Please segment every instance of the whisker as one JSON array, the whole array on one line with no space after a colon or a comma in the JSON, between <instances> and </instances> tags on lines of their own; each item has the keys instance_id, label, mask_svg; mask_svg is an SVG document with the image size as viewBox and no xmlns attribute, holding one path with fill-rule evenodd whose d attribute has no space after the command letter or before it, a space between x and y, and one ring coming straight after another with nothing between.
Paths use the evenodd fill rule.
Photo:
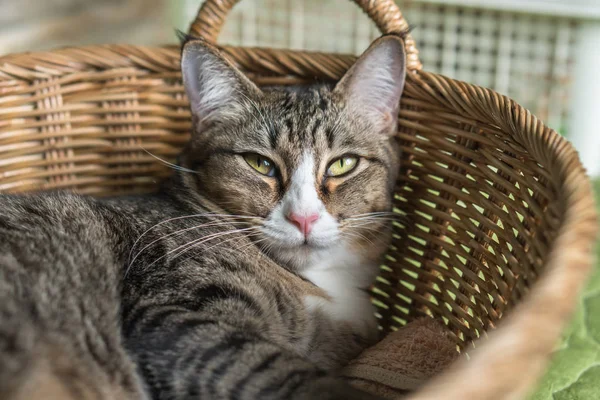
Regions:
<instances>
[{"instance_id":1,"label":"whisker","mask_svg":"<svg viewBox=\"0 0 600 400\"><path fill-rule=\"evenodd\" d=\"M350 224L354 223L371 222L378 222L395 221L399 221L399 219L393 218L384 217L374 218L369 218L365 217L363 218L341 221Z\"/></svg>"},{"instance_id":2,"label":"whisker","mask_svg":"<svg viewBox=\"0 0 600 400\"><path fill-rule=\"evenodd\" d=\"M225 240L225 241L218 243L204 250L209 250L210 248L218 246L223 244L224 243L229 242L229 240ZM258 232L250 232L252 233L247 233L245 236L250 238L251 237L256 235L260 233ZM234 251L237 249L233 248L227 248L223 250L230 251ZM240 239L242 238L234 237L236 238L231 238L234 239ZM186 259L182 261L184 261L190 258L191 256ZM250 245L253 243L249 243Z\"/></svg>"},{"instance_id":3,"label":"whisker","mask_svg":"<svg viewBox=\"0 0 600 400\"><path fill-rule=\"evenodd\" d=\"M375 245L375 242L377 242L388 245L380 235L373 235L372 239L363 234L359 232L343 232L343 234L349 234L357 236L361 238L367 242L371 245ZM379 233L379 231L375 229L368 229L378 233Z\"/></svg>"},{"instance_id":4,"label":"whisker","mask_svg":"<svg viewBox=\"0 0 600 400\"><path fill-rule=\"evenodd\" d=\"M373 227L367 226L362 226L361 229L369 231L374 233L373 238L377 241L383 242L384 239L382 238L380 230ZM354 231L349 233L351 233L360 234L362 235L362 233ZM350 232L346 231L341 231L344 233L348 233Z\"/></svg>"},{"instance_id":5,"label":"whisker","mask_svg":"<svg viewBox=\"0 0 600 400\"><path fill-rule=\"evenodd\" d=\"M210 216L228 218L252 219L253 218L260 220L260 217L248 216L235 215L227 214L217 214L208 212L210 213L205 213L195 214L170 218L166 220L160 222L152 226L142 233L134 243L131 248L128 260L132 258L133 251L140 240L149 232L153 229L163 224L174 221L190 218L198 218Z\"/></svg>"},{"instance_id":6,"label":"whisker","mask_svg":"<svg viewBox=\"0 0 600 400\"><path fill-rule=\"evenodd\" d=\"M376 233L375 235L371 236L371 239L363 235L367 241L368 240L373 246L376 242L390 246L388 245L391 244L387 242L379 233L380 233L377 229L373 228L364 228L370 231L372 231ZM357 232L352 232L354 233L362 235L361 233Z\"/></svg>"},{"instance_id":7,"label":"whisker","mask_svg":"<svg viewBox=\"0 0 600 400\"><path fill-rule=\"evenodd\" d=\"M383 223L397 222L396 220L392 219L369 219L365 220L345 221L344 222L346 223L340 224L340 229L358 228L363 227L364 227L376 224L376 223L380 225Z\"/></svg>"},{"instance_id":8,"label":"whisker","mask_svg":"<svg viewBox=\"0 0 600 400\"><path fill-rule=\"evenodd\" d=\"M350 217L358 217L376 215L397 215L397 213L396 212L386 211L381 211L379 212L373 212L358 214L353 215Z\"/></svg>"},{"instance_id":9,"label":"whisker","mask_svg":"<svg viewBox=\"0 0 600 400\"><path fill-rule=\"evenodd\" d=\"M367 238L362 235L360 235L356 232L341 232L341 236L348 238L354 238L361 239L367 242L372 245L373 243L368 240ZM359 242L358 244L361 248L362 249L366 248L366 245L362 244Z\"/></svg>"},{"instance_id":10,"label":"whisker","mask_svg":"<svg viewBox=\"0 0 600 400\"><path fill-rule=\"evenodd\" d=\"M228 225L233 224L244 224L249 223L246 221L215 221L207 223L198 225L175 231L160 237L151 242L138 251L131 261L129 262L127 271L125 272L125 276L127 276L127 273L136 260L147 248L160 241L169 237L178 235L192 230L204 228L208 227Z\"/></svg>"},{"instance_id":11,"label":"whisker","mask_svg":"<svg viewBox=\"0 0 600 400\"><path fill-rule=\"evenodd\" d=\"M244 235L248 238L249 242L249 243L245 244L243 248L244 249L246 249L250 247L256 243L256 242L250 239L252 236L260 234L260 232L251 232L251 233ZM213 245L205 249L207 251L215 247L220 246L235 239L240 239L242 238L234 237ZM242 248L240 247L236 248L233 248L228 250L237 251L238 251ZM242 254L246 255L248 253L242 252ZM263 238L265 239L261 239L261 240L265 240L268 238Z\"/></svg>"},{"instance_id":12,"label":"whisker","mask_svg":"<svg viewBox=\"0 0 600 400\"><path fill-rule=\"evenodd\" d=\"M365 220L363 221L354 221L341 225L341 228L356 228L374 225L375 224L382 225L380 224L385 224L390 222L394 222L394 220Z\"/></svg>"},{"instance_id":13,"label":"whisker","mask_svg":"<svg viewBox=\"0 0 600 400\"><path fill-rule=\"evenodd\" d=\"M204 243L221 237L230 234L239 232L244 230L239 230L235 231L227 232L224 234L218 235L209 239L198 242L198 240L193 241L183 246L189 246L175 255L173 259L180 257L180 256ZM239 240L244 238L238 237L235 237L225 240L207 248L204 250L208 250L212 248L234 240ZM245 229L253 229L253 227Z\"/></svg>"},{"instance_id":14,"label":"whisker","mask_svg":"<svg viewBox=\"0 0 600 400\"><path fill-rule=\"evenodd\" d=\"M394 213L387 213L383 214L371 214L361 215L351 216L345 219L352 220L356 219L373 218L397 218L401 217L401 215Z\"/></svg>"},{"instance_id":15,"label":"whisker","mask_svg":"<svg viewBox=\"0 0 600 400\"><path fill-rule=\"evenodd\" d=\"M159 161L173 169L183 172L198 174L198 172L169 162L155 155L140 145L139 147L149 155Z\"/></svg>"},{"instance_id":16,"label":"whisker","mask_svg":"<svg viewBox=\"0 0 600 400\"><path fill-rule=\"evenodd\" d=\"M241 253L243 254L247 254L246 251L249 247L256 246L257 250L261 251L262 249L257 245L270 239L266 237L258 240L251 240L251 242L250 243L238 248L234 250L243 252ZM260 233L261 232L257 232L255 235Z\"/></svg>"},{"instance_id":17,"label":"whisker","mask_svg":"<svg viewBox=\"0 0 600 400\"><path fill-rule=\"evenodd\" d=\"M399 214L394 212L374 212L370 213L358 214L345 218L344 221L352 221L370 219L399 219L403 217Z\"/></svg>"},{"instance_id":18,"label":"whisker","mask_svg":"<svg viewBox=\"0 0 600 400\"><path fill-rule=\"evenodd\" d=\"M366 217L348 218L347 218L343 221L366 221L370 220L377 221L375 220L392 221L399 220L400 218L391 217L387 217L383 215L379 215L381 216Z\"/></svg>"},{"instance_id":19,"label":"whisker","mask_svg":"<svg viewBox=\"0 0 600 400\"><path fill-rule=\"evenodd\" d=\"M233 240L238 240L243 238L238 237L234 237L222 241L204 249L206 251L208 251L215 247L219 246L232 241ZM183 251L187 251L191 249L192 248L188 248ZM177 254L174 258L178 257L178 255ZM200 244L202 243L198 243L198 245ZM195 247L196 245L192 246Z\"/></svg>"},{"instance_id":20,"label":"whisker","mask_svg":"<svg viewBox=\"0 0 600 400\"><path fill-rule=\"evenodd\" d=\"M180 250L184 247L184 250L174 256L173 258L177 258L182 254L199 245L211 240L224 236L231 234L239 233L254 229L258 229L255 227L251 227L249 228L238 229L222 232L220 232L206 236L200 238L187 243L169 251L147 266L146 268L150 268L159 261L164 258L175 252Z\"/></svg>"}]
</instances>

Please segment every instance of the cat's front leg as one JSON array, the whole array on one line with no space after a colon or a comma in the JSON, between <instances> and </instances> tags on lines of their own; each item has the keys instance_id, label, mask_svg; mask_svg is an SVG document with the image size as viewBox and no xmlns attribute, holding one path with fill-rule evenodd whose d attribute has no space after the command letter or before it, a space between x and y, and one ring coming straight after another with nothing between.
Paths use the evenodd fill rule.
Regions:
<instances>
[{"instance_id":1,"label":"cat's front leg","mask_svg":"<svg viewBox=\"0 0 600 400\"><path fill-rule=\"evenodd\" d=\"M313 267L303 272L305 278L319 287L322 293L307 293L303 299L306 310L314 321L318 331L316 335L319 339L312 344L311 349L310 359L331 369L336 369L344 366L366 348L376 343L380 337L374 308L368 290L363 288L368 286L373 280L378 269L376 265L363 264L358 258L347 251L345 260L341 257L332 258L325 263Z\"/></svg>"},{"instance_id":2,"label":"cat's front leg","mask_svg":"<svg viewBox=\"0 0 600 400\"><path fill-rule=\"evenodd\" d=\"M280 400L337 399L373 399L370 395L354 389L338 378L291 351L264 339L259 332L249 329L243 330L204 314L192 312L179 307L166 307L153 310L148 318L142 318L128 341L130 350L136 360L154 399L212 399L216 400L225 399L237 400L248 399Z\"/></svg>"},{"instance_id":3,"label":"cat's front leg","mask_svg":"<svg viewBox=\"0 0 600 400\"><path fill-rule=\"evenodd\" d=\"M379 338L379 332L377 322L374 313L374 308L367 293L357 290L350 290L344 295L328 297L306 296L305 301L307 308L314 319L317 331L316 335L319 339L311 344L310 360L331 370L336 370L343 367L351 360L359 355L363 350L377 342Z\"/></svg>"}]
</instances>

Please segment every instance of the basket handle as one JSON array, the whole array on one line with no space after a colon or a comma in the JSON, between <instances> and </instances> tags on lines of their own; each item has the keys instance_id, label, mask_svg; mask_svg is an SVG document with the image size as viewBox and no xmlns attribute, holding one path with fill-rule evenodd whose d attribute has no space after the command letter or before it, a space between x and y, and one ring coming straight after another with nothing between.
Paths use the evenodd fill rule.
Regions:
<instances>
[{"instance_id":1,"label":"basket handle","mask_svg":"<svg viewBox=\"0 0 600 400\"><path fill-rule=\"evenodd\" d=\"M191 25L189 31L191 35L202 37L206 40L212 43L216 43L216 40L223 26L228 13L239 0L206 0L202 5L195 19ZM409 26L400 10L393 0L352 0L374 21L376 25L383 34L408 31ZM408 34L405 39L405 44L407 55L407 65L410 70L421 70L421 64L418 57L418 51L413 38Z\"/></svg>"}]
</instances>

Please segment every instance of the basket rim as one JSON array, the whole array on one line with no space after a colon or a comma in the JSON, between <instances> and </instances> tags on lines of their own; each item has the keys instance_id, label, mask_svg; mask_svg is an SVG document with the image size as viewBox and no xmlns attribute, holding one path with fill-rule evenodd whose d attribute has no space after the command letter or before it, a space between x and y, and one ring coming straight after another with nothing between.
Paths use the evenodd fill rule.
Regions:
<instances>
[{"instance_id":1,"label":"basket rim","mask_svg":"<svg viewBox=\"0 0 600 400\"><path fill-rule=\"evenodd\" d=\"M591 253L598 231L597 218L591 183L581 163L577 152L570 143L513 100L488 89L426 71L413 70L408 77L404 93L409 95L415 91L424 92L442 106L476 122L484 116L521 144L555 176L560 178L561 186L559 200L565 211L544 271L529 293L502 322L496 331L489 333L489 339L474 351L470 361L462 360L453 368L435 379L423 389L409 398L414 400L479 398L498 399L522 397L542 373L555 343L573 312L578 295L591 268ZM153 46L121 45L116 44L69 47L51 51L19 53L0 57L0 81L31 80L55 78L92 70L108 70L118 68L139 68L145 71L164 73L175 78L179 77L179 47L175 45ZM249 73L270 73L274 76L290 75L336 79L354 62L355 56L350 55L256 47L220 46L230 59ZM485 109L473 104L469 99L477 99L479 104L486 104ZM551 312L544 308L545 304L552 304ZM6 92L0 85L0 97Z\"/></svg>"}]
</instances>

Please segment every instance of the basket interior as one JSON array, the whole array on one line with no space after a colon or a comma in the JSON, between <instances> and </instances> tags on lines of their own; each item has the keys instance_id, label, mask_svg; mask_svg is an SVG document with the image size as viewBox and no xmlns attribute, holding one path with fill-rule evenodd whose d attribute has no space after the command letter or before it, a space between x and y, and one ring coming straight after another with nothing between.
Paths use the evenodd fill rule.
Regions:
<instances>
[{"instance_id":1,"label":"basket interior","mask_svg":"<svg viewBox=\"0 0 600 400\"><path fill-rule=\"evenodd\" d=\"M482 118L477 120L460 115L455 108L448 107L416 90L410 90L402 101L399 135L402 152L401 172L396 188L395 209L401 217L396 223L392 249L386 259L375 289L383 327L393 329L419 316L430 316L441 319L451 328L460 347L478 338L491 327L525 295L543 269L545 259L560 222L561 208L553 178L533 156L507 132Z\"/></svg>"},{"instance_id":2,"label":"basket interior","mask_svg":"<svg viewBox=\"0 0 600 400\"><path fill-rule=\"evenodd\" d=\"M461 347L482 335L522 298L543 268L549 245L555 236L562 211L558 195L560 186L537 159L504 127L496 126L485 110L477 110L478 118L437 93L441 84L433 74L419 73L410 76L401 105L399 139L402 150L402 166L396 189L395 207L398 213L393 244L374 289L382 329L388 331L425 314L443 320L455 335L457 345ZM179 51L177 47L147 48L128 46L103 46L99 47L67 49L56 52L6 56L0 64L0 192L26 192L59 189L68 189L91 195L117 195L154 191L158 182L173 171L144 150L171 162L187 140L191 123L179 71ZM305 78L284 68L259 66L250 75L258 84L297 83ZM330 64L338 72L347 67L347 63Z\"/></svg>"}]
</instances>

